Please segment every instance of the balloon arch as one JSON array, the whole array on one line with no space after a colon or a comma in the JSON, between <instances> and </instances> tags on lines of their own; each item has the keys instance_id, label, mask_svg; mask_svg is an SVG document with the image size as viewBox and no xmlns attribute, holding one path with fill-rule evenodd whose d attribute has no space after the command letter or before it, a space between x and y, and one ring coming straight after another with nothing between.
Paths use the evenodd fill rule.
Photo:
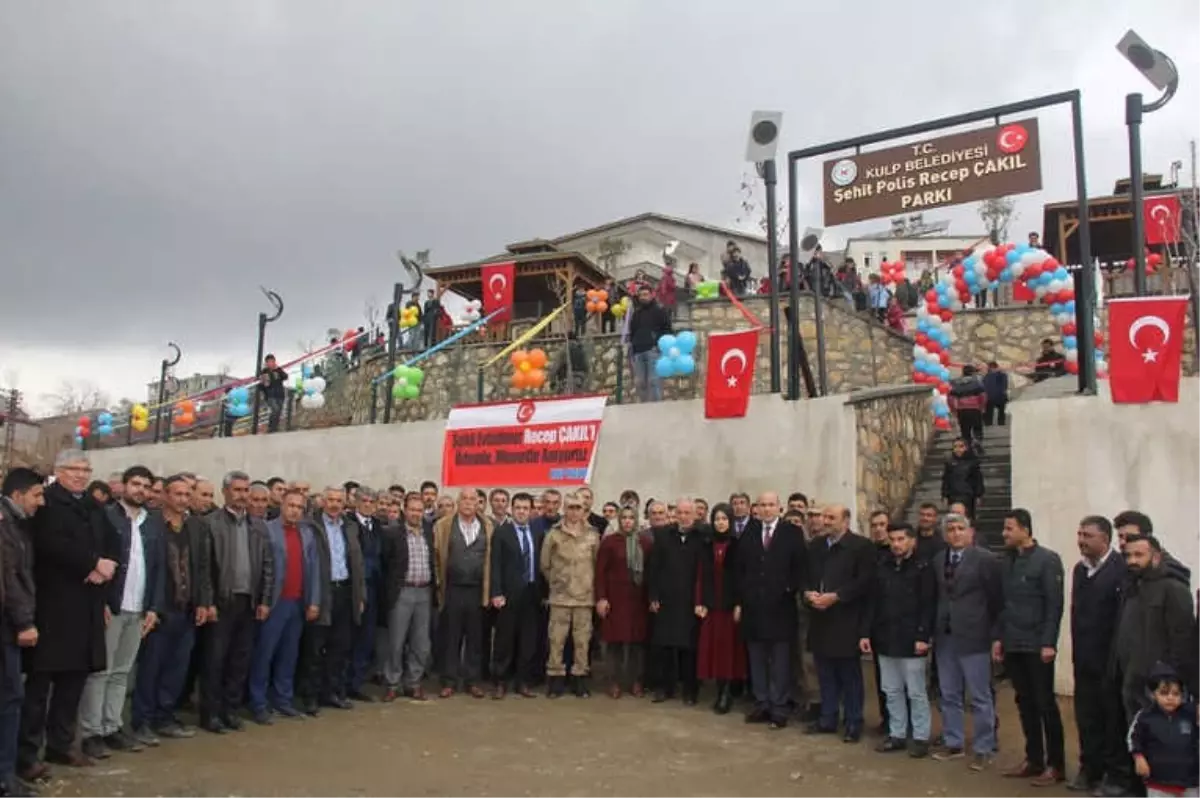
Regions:
<instances>
[{"instance_id":1,"label":"balloon arch","mask_svg":"<svg viewBox=\"0 0 1200 798\"><path fill-rule=\"evenodd\" d=\"M952 323L955 313L963 308L973 295L1003 283L1020 282L1031 290L1038 299L1048 305L1061 333L1067 372L1077 374L1079 351L1076 337L1074 281L1066 268L1044 250L1021 244L1008 243L995 246L989 245L971 253L941 275L934 288L926 292L917 310L913 377L915 382L934 386L936 390L933 407L936 428L950 429L950 413L947 396L950 390L951 366L950 348L953 341ZM1102 348L1103 336L1098 331L1095 335L1096 376L1106 377L1107 369ZM889 269L883 273L894 279L903 270Z\"/></svg>"}]
</instances>

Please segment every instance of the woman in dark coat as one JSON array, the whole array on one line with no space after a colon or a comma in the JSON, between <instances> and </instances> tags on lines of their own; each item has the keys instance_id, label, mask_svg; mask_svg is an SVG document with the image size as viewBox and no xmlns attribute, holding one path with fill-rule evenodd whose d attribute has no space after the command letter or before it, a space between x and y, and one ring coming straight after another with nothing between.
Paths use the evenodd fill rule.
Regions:
<instances>
[{"instance_id":1,"label":"woman in dark coat","mask_svg":"<svg viewBox=\"0 0 1200 798\"><path fill-rule=\"evenodd\" d=\"M595 586L597 612L601 619L601 639L606 646L605 660L611 664L613 678L608 694L615 699L620 698L623 689L638 697L642 697L644 690L642 682L644 649L647 633L648 602L645 577L645 566L651 550L650 538L639 533L636 511L630 507L620 510L611 532L604 537L597 552Z\"/></svg>"},{"instance_id":2,"label":"woman in dark coat","mask_svg":"<svg viewBox=\"0 0 1200 798\"><path fill-rule=\"evenodd\" d=\"M739 628L733 617L733 593L730 581L734 572L732 564L735 554L737 541L732 535L732 508L726 504L718 504L712 511L710 534L706 536L707 556L712 577L711 598L712 604L701 624L697 662L697 676L699 680L716 680L717 696L713 710L719 714L727 714L732 707L731 682L745 680L747 675L745 646L742 640ZM697 582L697 597L703 596L703 585Z\"/></svg>"},{"instance_id":3,"label":"woman in dark coat","mask_svg":"<svg viewBox=\"0 0 1200 798\"><path fill-rule=\"evenodd\" d=\"M695 666L698 625L711 603L707 598L711 577L705 550L703 529L696 522L694 505L689 500L681 500L677 506L678 522L656 529L649 563L647 584L650 610L654 613L652 643L659 674L656 680L654 702L663 702L672 697L677 684L682 681L682 697L685 704L694 705L699 697ZM706 591L700 602L696 600L696 587L698 578Z\"/></svg>"}]
</instances>

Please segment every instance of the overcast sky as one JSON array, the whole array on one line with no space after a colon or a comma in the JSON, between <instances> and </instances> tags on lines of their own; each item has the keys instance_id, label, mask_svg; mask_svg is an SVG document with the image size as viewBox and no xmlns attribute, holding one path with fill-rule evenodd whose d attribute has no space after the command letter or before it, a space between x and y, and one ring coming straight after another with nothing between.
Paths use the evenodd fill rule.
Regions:
<instances>
[{"instance_id":1,"label":"overcast sky","mask_svg":"<svg viewBox=\"0 0 1200 798\"><path fill-rule=\"evenodd\" d=\"M40 411L61 380L91 381L115 397L141 398L171 339L183 348L182 375L228 363L239 376L252 370L260 284L276 289L286 300L285 316L269 328L268 347L286 356L332 327L358 326L368 296L386 302L396 273L395 250L431 248L436 264L490 255L509 242L564 233L649 210L734 225L748 117L755 107L784 111L783 144L789 149L1075 87L1082 89L1090 193L1105 195L1128 170L1122 95L1151 88L1113 47L1129 26L1176 59L1184 85L1176 99L1144 125L1145 168L1165 172L1200 132L1200 21L1195 0L964 3L960 0L730 3L723 0L644 0L397 3L383 0L208 0L204 3L11 0L0 8L0 385L16 380ZM1044 192L1021 200L1019 230L1040 228L1040 203L1073 198L1068 110L1042 113ZM804 224L820 224L817 163L802 171ZM980 228L971 208L928 216L955 219L958 233Z\"/></svg>"}]
</instances>

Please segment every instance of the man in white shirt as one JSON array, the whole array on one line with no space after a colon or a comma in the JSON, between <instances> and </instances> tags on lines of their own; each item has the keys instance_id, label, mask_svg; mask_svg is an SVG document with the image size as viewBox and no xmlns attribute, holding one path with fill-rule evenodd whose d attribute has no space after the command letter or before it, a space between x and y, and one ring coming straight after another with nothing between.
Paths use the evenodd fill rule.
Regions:
<instances>
[{"instance_id":1,"label":"man in white shirt","mask_svg":"<svg viewBox=\"0 0 1200 798\"><path fill-rule=\"evenodd\" d=\"M142 638L155 626L163 598L165 569L162 550L163 534L161 516L147 511L146 504L155 477L145 466L133 466L124 472L122 499L106 508L108 519L118 533L121 543L119 564L108 586L105 609L107 666L105 670L93 673L88 677L79 709L79 719L83 754L94 759L108 758L110 750L139 752L146 745L157 745L158 741L148 734L138 738L124 732L121 727L129 674L136 659Z\"/></svg>"}]
</instances>

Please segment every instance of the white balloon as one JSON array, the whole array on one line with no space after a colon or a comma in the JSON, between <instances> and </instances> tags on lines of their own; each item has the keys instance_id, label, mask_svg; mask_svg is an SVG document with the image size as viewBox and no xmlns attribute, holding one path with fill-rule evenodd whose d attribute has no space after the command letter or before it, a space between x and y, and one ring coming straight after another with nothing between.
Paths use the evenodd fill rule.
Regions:
<instances>
[{"instance_id":1,"label":"white balloon","mask_svg":"<svg viewBox=\"0 0 1200 798\"><path fill-rule=\"evenodd\" d=\"M1045 296L1048 292L1048 286L1044 285L1039 285L1035 290L1036 297L1041 298Z\"/></svg>"},{"instance_id":2,"label":"white balloon","mask_svg":"<svg viewBox=\"0 0 1200 798\"><path fill-rule=\"evenodd\" d=\"M1008 267L1015 280L1021 277L1028 265L1023 261L1019 261L1016 263L1009 267Z\"/></svg>"},{"instance_id":3,"label":"white balloon","mask_svg":"<svg viewBox=\"0 0 1200 798\"><path fill-rule=\"evenodd\" d=\"M310 401L310 407L313 409L321 409L325 404L325 398L323 394L319 393L308 397Z\"/></svg>"},{"instance_id":4,"label":"white balloon","mask_svg":"<svg viewBox=\"0 0 1200 798\"><path fill-rule=\"evenodd\" d=\"M1066 349L1066 351L1064 356L1067 362L1078 362L1078 349L1076 348Z\"/></svg>"},{"instance_id":5,"label":"white balloon","mask_svg":"<svg viewBox=\"0 0 1200 798\"><path fill-rule=\"evenodd\" d=\"M974 270L977 275L986 275L988 269L987 264L980 260L975 263Z\"/></svg>"},{"instance_id":6,"label":"white balloon","mask_svg":"<svg viewBox=\"0 0 1200 798\"><path fill-rule=\"evenodd\" d=\"M919 344L915 344L912 349L914 359L924 359L926 352L925 348Z\"/></svg>"},{"instance_id":7,"label":"white balloon","mask_svg":"<svg viewBox=\"0 0 1200 798\"><path fill-rule=\"evenodd\" d=\"M311 387L316 395L321 395L326 387L326 382L324 378L317 376L304 381L304 386L307 388Z\"/></svg>"}]
</instances>

